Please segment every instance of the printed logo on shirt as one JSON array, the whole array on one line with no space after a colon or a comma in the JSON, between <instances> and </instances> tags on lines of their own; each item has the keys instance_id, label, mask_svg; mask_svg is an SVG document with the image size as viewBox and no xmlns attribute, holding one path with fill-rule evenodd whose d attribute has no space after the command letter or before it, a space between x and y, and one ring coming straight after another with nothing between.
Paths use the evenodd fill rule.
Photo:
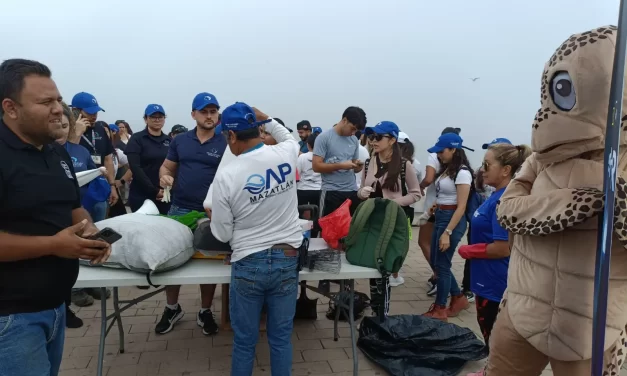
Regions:
<instances>
[{"instance_id":1,"label":"printed logo on shirt","mask_svg":"<svg viewBox=\"0 0 627 376\"><path fill-rule=\"evenodd\" d=\"M66 175L69 179L73 179L73 177L71 171L69 167L65 161L61 161L60 164L61 166L64 170L66 174Z\"/></svg>"},{"instance_id":2,"label":"printed logo on shirt","mask_svg":"<svg viewBox=\"0 0 627 376\"><path fill-rule=\"evenodd\" d=\"M166 140L168 139L164 140L162 144L164 145L162 146L166 146L166 147L170 145L170 140Z\"/></svg>"},{"instance_id":3,"label":"printed logo on shirt","mask_svg":"<svg viewBox=\"0 0 627 376\"><path fill-rule=\"evenodd\" d=\"M71 157L72 162L73 166L75 169L80 168L83 166L83 163L79 161L76 157Z\"/></svg>"},{"instance_id":4,"label":"printed logo on shirt","mask_svg":"<svg viewBox=\"0 0 627 376\"><path fill-rule=\"evenodd\" d=\"M209 156L216 158L221 158L221 156L218 152L218 150L217 148L213 148L208 151L205 153Z\"/></svg>"},{"instance_id":5,"label":"printed logo on shirt","mask_svg":"<svg viewBox=\"0 0 627 376\"><path fill-rule=\"evenodd\" d=\"M291 167L288 163L284 163L277 166L276 169L267 169L265 175L255 174L249 176L243 190L247 191L251 194L250 201L251 204L256 204L267 198L286 192L293 188L295 183L293 179L287 180L288 177L292 171ZM278 183L278 186L272 187L272 181Z\"/></svg>"}]
</instances>

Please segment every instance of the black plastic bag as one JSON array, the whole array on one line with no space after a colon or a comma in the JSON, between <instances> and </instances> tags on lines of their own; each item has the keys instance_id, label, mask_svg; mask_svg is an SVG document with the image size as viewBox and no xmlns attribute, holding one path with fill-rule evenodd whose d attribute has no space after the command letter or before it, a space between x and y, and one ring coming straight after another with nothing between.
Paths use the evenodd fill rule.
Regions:
<instances>
[{"instance_id":1,"label":"black plastic bag","mask_svg":"<svg viewBox=\"0 0 627 376\"><path fill-rule=\"evenodd\" d=\"M470 329L464 328L438 320L416 315L388 316L384 322L374 317L365 317L360 325L357 345L368 358L394 376L456 376L468 361L476 361L487 357L488 352L485 346Z\"/></svg>"}]
</instances>

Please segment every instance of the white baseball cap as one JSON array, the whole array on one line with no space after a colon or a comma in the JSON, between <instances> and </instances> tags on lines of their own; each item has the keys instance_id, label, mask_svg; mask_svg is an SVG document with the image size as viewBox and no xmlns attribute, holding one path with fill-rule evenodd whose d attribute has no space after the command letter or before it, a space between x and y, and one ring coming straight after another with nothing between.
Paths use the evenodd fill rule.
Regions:
<instances>
[{"instance_id":1,"label":"white baseball cap","mask_svg":"<svg viewBox=\"0 0 627 376\"><path fill-rule=\"evenodd\" d=\"M399 132L398 138L397 142L400 143L404 143L409 140L409 136L404 132L400 131L402 132Z\"/></svg>"}]
</instances>

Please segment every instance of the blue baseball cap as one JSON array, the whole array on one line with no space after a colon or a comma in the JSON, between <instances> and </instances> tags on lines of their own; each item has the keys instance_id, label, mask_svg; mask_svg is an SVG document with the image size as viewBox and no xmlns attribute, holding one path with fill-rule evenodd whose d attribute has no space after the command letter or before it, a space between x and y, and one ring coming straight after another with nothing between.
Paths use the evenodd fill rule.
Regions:
<instances>
[{"instance_id":1,"label":"blue baseball cap","mask_svg":"<svg viewBox=\"0 0 627 376\"><path fill-rule=\"evenodd\" d=\"M322 133L322 128L320 127L313 127L312 130L313 133Z\"/></svg>"},{"instance_id":2,"label":"blue baseball cap","mask_svg":"<svg viewBox=\"0 0 627 376\"><path fill-rule=\"evenodd\" d=\"M91 115L95 114L100 111L106 111L100 107L95 97L91 94L84 92L80 92L73 97L71 103L71 107L82 110L86 113Z\"/></svg>"},{"instance_id":3,"label":"blue baseball cap","mask_svg":"<svg viewBox=\"0 0 627 376\"><path fill-rule=\"evenodd\" d=\"M166 113L164 109L161 105L155 104L150 104L146 107L145 112L145 116L151 116L156 113L161 113L165 115Z\"/></svg>"},{"instance_id":4,"label":"blue baseball cap","mask_svg":"<svg viewBox=\"0 0 627 376\"><path fill-rule=\"evenodd\" d=\"M117 125L113 124L109 124L109 129L114 132L119 132L119 127Z\"/></svg>"},{"instance_id":5,"label":"blue baseball cap","mask_svg":"<svg viewBox=\"0 0 627 376\"><path fill-rule=\"evenodd\" d=\"M390 135L396 139L397 139L400 131L398 126L394 122L388 121L382 121L377 124L373 127L367 127L365 130L365 134L368 135L375 134Z\"/></svg>"},{"instance_id":6,"label":"blue baseball cap","mask_svg":"<svg viewBox=\"0 0 627 376\"><path fill-rule=\"evenodd\" d=\"M488 147L494 144L504 143L505 144L512 144L508 139L504 138L497 138L488 143L483 144L482 149L488 149Z\"/></svg>"},{"instance_id":7,"label":"blue baseball cap","mask_svg":"<svg viewBox=\"0 0 627 376\"><path fill-rule=\"evenodd\" d=\"M223 110L221 124L223 130L237 132L255 128L270 121L270 119L263 121L257 121L255 113L253 109L245 103L241 102L237 102Z\"/></svg>"},{"instance_id":8,"label":"blue baseball cap","mask_svg":"<svg viewBox=\"0 0 627 376\"><path fill-rule=\"evenodd\" d=\"M197 94L194 98L192 105L192 110L200 111L209 105L214 105L220 109L219 103L216 97L212 94L205 92Z\"/></svg>"},{"instance_id":9,"label":"blue baseball cap","mask_svg":"<svg viewBox=\"0 0 627 376\"><path fill-rule=\"evenodd\" d=\"M437 153L442 152L445 148L458 149L463 148L463 139L458 135L454 133L447 133L440 136L438 140L434 146L428 149L428 153Z\"/></svg>"}]
</instances>

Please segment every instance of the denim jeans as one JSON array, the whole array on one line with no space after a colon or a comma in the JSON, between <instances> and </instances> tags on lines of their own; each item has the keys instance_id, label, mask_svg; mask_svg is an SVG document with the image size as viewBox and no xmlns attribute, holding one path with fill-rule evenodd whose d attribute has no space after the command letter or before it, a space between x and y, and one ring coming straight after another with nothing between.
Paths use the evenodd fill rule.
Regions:
<instances>
[{"instance_id":1,"label":"denim jeans","mask_svg":"<svg viewBox=\"0 0 627 376\"><path fill-rule=\"evenodd\" d=\"M458 245L466 231L467 223L465 216L462 217L450 236L450 245L448 249L442 252L439 248L439 240L441 236L445 231L455 211L453 210L445 210L437 209L435 213L435 222L431 242L431 263L437 275L437 290L435 303L442 306L446 306L448 295L457 296L461 294L459 286L451 271L451 261Z\"/></svg>"},{"instance_id":2,"label":"denim jeans","mask_svg":"<svg viewBox=\"0 0 627 376\"><path fill-rule=\"evenodd\" d=\"M91 216L94 223L104 220L106 217L108 206L108 202L106 201L102 201L104 202L99 202L94 205L92 209L89 213Z\"/></svg>"},{"instance_id":3,"label":"denim jeans","mask_svg":"<svg viewBox=\"0 0 627 376\"><path fill-rule=\"evenodd\" d=\"M191 212L192 210L190 209L182 208L173 204L170 207L170 208L167 215L172 216L180 216L185 215Z\"/></svg>"},{"instance_id":4,"label":"denim jeans","mask_svg":"<svg viewBox=\"0 0 627 376\"><path fill-rule=\"evenodd\" d=\"M230 309L231 325L234 333L231 375L240 376L252 375L262 309L265 303L267 309L267 335L270 348L271 376L282 376L291 375L292 359L293 354L291 340L298 288L297 256L286 256L283 250L264 250L246 257L232 264L232 272L230 288Z\"/></svg>"},{"instance_id":5,"label":"denim jeans","mask_svg":"<svg viewBox=\"0 0 627 376\"><path fill-rule=\"evenodd\" d=\"M65 303L57 308L40 312L0 316L0 375L23 376L57 376L61 363L64 343L65 327Z\"/></svg>"}]
</instances>

